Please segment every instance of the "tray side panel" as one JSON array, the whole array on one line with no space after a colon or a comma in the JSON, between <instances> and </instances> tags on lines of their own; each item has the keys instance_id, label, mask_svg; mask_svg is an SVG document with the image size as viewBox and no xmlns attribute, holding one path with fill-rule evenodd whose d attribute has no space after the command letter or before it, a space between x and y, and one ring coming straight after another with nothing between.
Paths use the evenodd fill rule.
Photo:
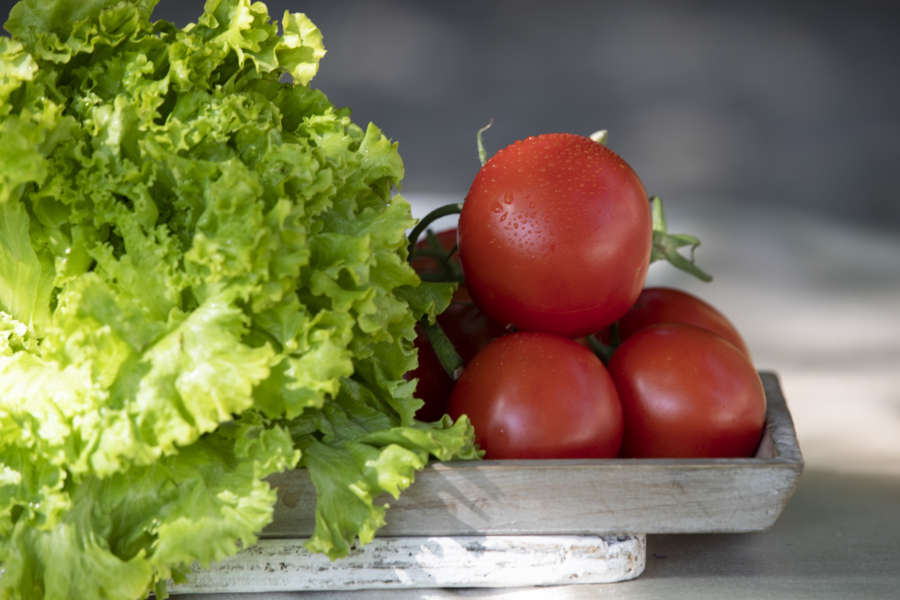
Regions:
<instances>
[{"instance_id":1,"label":"tray side panel","mask_svg":"<svg viewBox=\"0 0 900 600\"><path fill-rule=\"evenodd\" d=\"M480 468L420 472L413 493L407 493L392 504L380 535L528 535L549 534L596 535L620 532L666 533L735 532L765 529L774 523L794 489L797 473L787 465L774 464L763 467L746 466L676 467L665 465L632 465L597 468L572 466L567 468L516 470L481 469ZM309 536L314 526L312 510L292 510L285 502L308 506L315 500L311 484L296 477L281 486L277 519L264 535L278 537Z\"/></svg>"},{"instance_id":2,"label":"tray side panel","mask_svg":"<svg viewBox=\"0 0 900 600\"><path fill-rule=\"evenodd\" d=\"M757 531L772 526L794 491L802 468L802 459L789 413L775 375L762 373L768 401L767 430L756 459L664 460L628 459L568 461L488 461L431 465L418 474L415 483L397 500L384 498L391 506L380 536L537 535L600 535L614 533L697 533ZM306 472L301 470L272 476L269 481L279 489L273 524L263 533L264 537L307 537L313 532L315 492Z\"/></svg>"},{"instance_id":3,"label":"tray side panel","mask_svg":"<svg viewBox=\"0 0 900 600\"><path fill-rule=\"evenodd\" d=\"M795 426L781 388L778 376L772 372L764 371L759 374L765 390L767 405L767 420L765 436L770 436L772 441L774 457L802 468L803 462L802 453L797 438Z\"/></svg>"}]
</instances>

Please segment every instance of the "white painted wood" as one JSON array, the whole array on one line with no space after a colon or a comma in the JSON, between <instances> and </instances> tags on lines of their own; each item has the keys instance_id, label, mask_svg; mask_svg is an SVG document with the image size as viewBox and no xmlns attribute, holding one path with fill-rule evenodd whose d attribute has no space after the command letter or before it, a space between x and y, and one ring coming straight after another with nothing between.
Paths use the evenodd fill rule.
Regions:
<instances>
[{"instance_id":1,"label":"white painted wood","mask_svg":"<svg viewBox=\"0 0 900 600\"><path fill-rule=\"evenodd\" d=\"M262 540L256 545L207 569L195 571L186 583L172 586L172 593L256 593L293 591L473 587L512 587L585 583L608 583L632 579L640 575L645 566L646 542L644 535L626 536L494 536L434 537L381 537L343 559L333 561L303 549L303 540Z\"/></svg>"},{"instance_id":2,"label":"white painted wood","mask_svg":"<svg viewBox=\"0 0 900 600\"><path fill-rule=\"evenodd\" d=\"M600 535L621 532L657 533L696 533L757 531L773 525L796 488L804 464L791 418L774 373L761 373L768 401L767 430L754 459L642 459L487 461L432 464L418 474L415 483L396 501L386 496L383 501L391 505L381 536L540 535ZM305 471L298 470L269 478L279 491L273 524L262 534L269 537L307 537L313 532L315 492Z\"/></svg>"}]
</instances>

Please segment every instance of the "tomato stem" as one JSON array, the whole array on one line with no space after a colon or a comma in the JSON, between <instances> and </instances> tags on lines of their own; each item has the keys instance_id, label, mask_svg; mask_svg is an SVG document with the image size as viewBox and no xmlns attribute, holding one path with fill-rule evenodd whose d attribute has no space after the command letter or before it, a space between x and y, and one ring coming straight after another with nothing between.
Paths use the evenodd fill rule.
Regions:
<instances>
[{"instance_id":1,"label":"tomato stem","mask_svg":"<svg viewBox=\"0 0 900 600\"><path fill-rule=\"evenodd\" d=\"M464 278L460 275L449 275L445 273L427 272L419 273L419 277L422 281L429 282L442 282L446 283L449 282L464 283Z\"/></svg>"},{"instance_id":2,"label":"tomato stem","mask_svg":"<svg viewBox=\"0 0 900 600\"><path fill-rule=\"evenodd\" d=\"M697 237L687 234L670 234L668 230L661 199L657 196L650 197L652 220L652 248L650 262L661 260L666 260L675 267L692 275L703 281L709 282L713 277L701 269L694 262L694 252L701 242ZM689 258L682 255L678 250L683 247L689 247Z\"/></svg>"},{"instance_id":3,"label":"tomato stem","mask_svg":"<svg viewBox=\"0 0 900 600\"><path fill-rule=\"evenodd\" d=\"M616 347L622 343L619 327L619 322L617 321L610 325L609 330L609 334L608 338L612 347Z\"/></svg>"},{"instance_id":4,"label":"tomato stem","mask_svg":"<svg viewBox=\"0 0 900 600\"><path fill-rule=\"evenodd\" d=\"M615 349L615 345L602 343L595 335L591 334L586 337L586 339L591 349L605 365L608 364Z\"/></svg>"},{"instance_id":5,"label":"tomato stem","mask_svg":"<svg viewBox=\"0 0 900 600\"><path fill-rule=\"evenodd\" d=\"M433 222L442 217L460 213L462 209L462 203L451 203L434 209L428 213L413 227L408 236L408 255L411 259L415 248L415 245L421 235L428 227Z\"/></svg>"},{"instance_id":6,"label":"tomato stem","mask_svg":"<svg viewBox=\"0 0 900 600\"><path fill-rule=\"evenodd\" d=\"M447 336L443 329L437 321L429 322L427 318L423 318L419 323L441 365L454 382L461 374L464 363L462 359L455 349L454 345Z\"/></svg>"},{"instance_id":7,"label":"tomato stem","mask_svg":"<svg viewBox=\"0 0 900 600\"><path fill-rule=\"evenodd\" d=\"M488 123L478 130L476 136L476 142L478 155L481 166L483 166L487 161L487 153L483 143L483 134L493 125L493 118Z\"/></svg>"},{"instance_id":8,"label":"tomato stem","mask_svg":"<svg viewBox=\"0 0 900 600\"><path fill-rule=\"evenodd\" d=\"M450 250L445 249L432 230L428 229L425 238L427 245L416 244L410 257L411 261L419 257L424 257L433 259L440 269L440 273L433 273L423 272L419 274L422 280L437 281L448 281L463 282L463 275L459 263L450 259L457 250L459 245L455 244Z\"/></svg>"},{"instance_id":9,"label":"tomato stem","mask_svg":"<svg viewBox=\"0 0 900 600\"><path fill-rule=\"evenodd\" d=\"M606 145L608 138L608 130L598 130L593 133L589 136L591 140L602 145Z\"/></svg>"}]
</instances>

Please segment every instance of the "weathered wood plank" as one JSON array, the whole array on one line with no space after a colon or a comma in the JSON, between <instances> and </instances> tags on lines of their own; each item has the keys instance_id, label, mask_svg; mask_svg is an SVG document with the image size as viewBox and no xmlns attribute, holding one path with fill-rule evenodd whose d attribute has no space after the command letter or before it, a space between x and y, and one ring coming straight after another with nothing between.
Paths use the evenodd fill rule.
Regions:
<instances>
[{"instance_id":1,"label":"weathered wood plank","mask_svg":"<svg viewBox=\"0 0 900 600\"><path fill-rule=\"evenodd\" d=\"M633 536L579 537L542 536L398 537L380 537L341 560L333 561L303 549L303 540L262 540L256 545L207 569L195 571L186 583L172 586L173 593L259 593L285 591L474 587L510 587L583 583L607 583L631 579L640 575L645 565L646 543L644 535Z\"/></svg>"},{"instance_id":2,"label":"weathered wood plank","mask_svg":"<svg viewBox=\"0 0 900 600\"><path fill-rule=\"evenodd\" d=\"M626 532L659 533L739 532L761 530L773 524L793 493L804 465L792 421L775 374L761 373L768 401L767 430L756 457L743 459L653 459L490 461L432 464L417 475L416 482L397 500L385 498L391 505L381 536L540 535L597 535ZM307 537L313 532L315 491L303 470L273 476L270 480L280 490L273 524L262 534L267 537Z\"/></svg>"}]
</instances>

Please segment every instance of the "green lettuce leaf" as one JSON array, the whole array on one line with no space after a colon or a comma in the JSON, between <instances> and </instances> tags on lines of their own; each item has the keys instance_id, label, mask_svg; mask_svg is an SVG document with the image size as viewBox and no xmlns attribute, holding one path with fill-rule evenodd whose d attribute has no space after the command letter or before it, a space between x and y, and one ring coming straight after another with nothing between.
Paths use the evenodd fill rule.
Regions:
<instances>
[{"instance_id":1,"label":"green lettuce leaf","mask_svg":"<svg viewBox=\"0 0 900 600\"><path fill-rule=\"evenodd\" d=\"M433 317L448 305L452 286L422 283L407 263L405 232L414 224L408 204L396 192L404 173L397 147L374 125L360 127L309 84L325 52L320 32L305 15L285 13L279 26L261 3L244 0L208 0L197 22L180 29L163 21L151 22L154 0L25 0L14 7L5 26L12 36L0 42L0 374L0 598L140 598L155 590L163 598L166 580L186 577L192 564L206 564L244 548L271 519L274 496L264 477L297 466L309 469L319 489L312 548L338 558L356 541L366 543L385 519L381 494L398 495L427 461L477 457L469 422L416 423L414 385L402 376L415 366L415 322Z\"/></svg>"},{"instance_id":2,"label":"green lettuce leaf","mask_svg":"<svg viewBox=\"0 0 900 600\"><path fill-rule=\"evenodd\" d=\"M333 558L345 556L356 538L362 545L372 540L378 528L385 524L385 515L389 504L380 497L386 494L396 499L414 480L415 472L423 467L431 456L440 460L479 458L471 443L472 427L465 416L453 423L448 416L436 424L414 423L403 427L393 424L382 407L381 401L370 387L348 378L343 383L339 395L318 414L307 416L314 423L305 423L307 429L325 432L324 436L306 433L301 423L295 424L298 444L303 451L302 464L308 469L318 497L315 516L315 532L306 545L311 551L324 553Z\"/></svg>"},{"instance_id":3,"label":"green lettuce leaf","mask_svg":"<svg viewBox=\"0 0 900 600\"><path fill-rule=\"evenodd\" d=\"M270 521L275 492L261 478L294 465L299 455L286 430L246 421L223 427L177 454L145 467L103 478L91 474L65 481L68 492L61 490L62 481L51 479L59 502L64 503L50 516L43 507L26 508L5 533L13 550L1 554L5 571L0 589L6 598L137 598L155 586L157 593L165 597L165 580L182 580L195 562L205 566L232 554L256 541L256 533ZM48 474L26 470L21 483L30 488L39 486Z\"/></svg>"}]
</instances>

